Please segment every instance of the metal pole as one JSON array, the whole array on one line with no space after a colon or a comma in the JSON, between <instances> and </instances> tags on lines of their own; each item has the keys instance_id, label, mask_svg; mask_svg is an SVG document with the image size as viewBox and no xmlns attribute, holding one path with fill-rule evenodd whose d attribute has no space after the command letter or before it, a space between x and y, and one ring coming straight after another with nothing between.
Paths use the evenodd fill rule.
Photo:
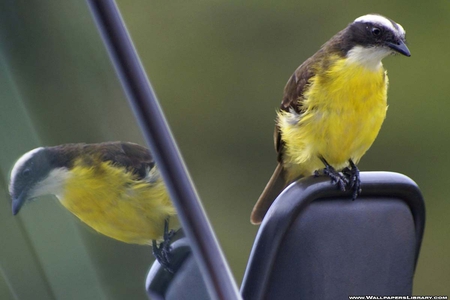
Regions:
<instances>
[{"instance_id":1,"label":"metal pole","mask_svg":"<svg viewBox=\"0 0 450 300\"><path fill-rule=\"evenodd\" d=\"M241 299L238 289L208 221L176 145L150 83L141 64L116 4L113 0L87 0L93 15L128 98L130 104L139 123L144 136L160 170L172 200L177 210L184 232L189 239L192 250L212 298L227 300Z\"/></svg>"}]
</instances>

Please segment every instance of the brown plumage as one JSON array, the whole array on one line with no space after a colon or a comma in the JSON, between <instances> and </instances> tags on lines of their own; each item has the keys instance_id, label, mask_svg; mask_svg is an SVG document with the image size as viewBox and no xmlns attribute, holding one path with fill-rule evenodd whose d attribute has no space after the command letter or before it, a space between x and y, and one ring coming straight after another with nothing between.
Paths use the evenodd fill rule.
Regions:
<instances>
[{"instance_id":1,"label":"brown plumage","mask_svg":"<svg viewBox=\"0 0 450 300\"><path fill-rule=\"evenodd\" d=\"M133 143L116 141L118 142L108 142L93 144L68 144L57 146L47 148L45 160L49 161L49 165L55 167L72 167L75 159L82 157L83 159L82 163L88 166L95 166L99 162L92 159L95 158L105 162L111 162L111 165L123 167L128 171L136 175L137 180L143 179L149 170L155 166L155 162L147 148Z\"/></svg>"}]
</instances>

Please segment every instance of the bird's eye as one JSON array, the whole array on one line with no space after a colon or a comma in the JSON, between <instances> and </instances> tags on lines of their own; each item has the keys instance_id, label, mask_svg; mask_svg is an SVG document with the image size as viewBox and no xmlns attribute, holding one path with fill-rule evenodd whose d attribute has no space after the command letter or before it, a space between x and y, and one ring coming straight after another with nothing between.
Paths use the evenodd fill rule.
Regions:
<instances>
[{"instance_id":1,"label":"bird's eye","mask_svg":"<svg viewBox=\"0 0 450 300\"><path fill-rule=\"evenodd\" d=\"M380 28L376 27L373 27L371 31L372 31L373 36L378 37L380 36L382 32Z\"/></svg>"},{"instance_id":2,"label":"bird's eye","mask_svg":"<svg viewBox=\"0 0 450 300\"><path fill-rule=\"evenodd\" d=\"M24 169L22 173L24 177L25 176L28 176L30 174L30 170L31 169L27 168L25 169Z\"/></svg>"}]
</instances>

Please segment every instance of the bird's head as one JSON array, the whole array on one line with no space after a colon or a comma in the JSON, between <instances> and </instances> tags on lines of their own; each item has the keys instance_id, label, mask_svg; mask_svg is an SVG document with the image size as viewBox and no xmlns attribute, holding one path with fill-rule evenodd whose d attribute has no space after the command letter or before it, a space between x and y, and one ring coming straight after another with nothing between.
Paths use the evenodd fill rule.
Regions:
<instances>
[{"instance_id":1,"label":"bird's head","mask_svg":"<svg viewBox=\"0 0 450 300\"><path fill-rule=\"evenodd\" d=\"M10 175L10 180L9 191L12 198L12 211L15 216L18 213L25 202L34 198L45 195L50 194L58 195L62 188L62 184L67 176L67 168L58 164L49 148L40 147L27 152L18 159L13 168Z\"/></svg>"},{"instance_id":2,"label":"bird's head","mask_svg":"<svg viewBox=\"0 0 450 300\"><path fill-rule=\"evenodd\" d=\"M357 18L354 22L349 24L346 29L344 29L340 38L342 39L341 44L346 55L349 61L357 62L366 66L375 68L381 65L381 60L387 56L393 54L398 53L409 57L411 54L406 44L405 31L401 25L383 16L375 14L369 14Z\"/></svg>"}]
</instances>

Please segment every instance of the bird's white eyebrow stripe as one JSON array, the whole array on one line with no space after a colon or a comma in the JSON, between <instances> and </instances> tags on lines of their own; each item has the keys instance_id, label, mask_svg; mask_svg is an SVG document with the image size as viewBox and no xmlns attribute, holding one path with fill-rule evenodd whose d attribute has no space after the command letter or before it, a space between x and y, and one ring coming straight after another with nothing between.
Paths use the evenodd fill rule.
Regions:
<instances>
[{"instance_id":1,"label":"bird's white eyebrow stripe","mask_svg":"<svg viewBox=\"0 0 450 300\"><path fill-rule=\"evenodd\" d=\"M17 175L19 171L23 166L34 154L43 149L45 149L43 147L39 147L29 151L22 155L16 162L10 174L10 183L9 190L11 194L13 187L12 185L15 180L15 178Z\"/></svg>"},{"instance_id":2,"label":"bird's white eyebrow stripe","mask_svg":"<svg viewBox=\"0 0 450 300\"><path fill-rule=\"evenodd\" d=\"M355 22L364 22L378 24L382 26L386 27L390 29L401 36L405 36L405 31L401 25L391 20L380 15L370 14L359 17L359 18L355 19L354 23Z\"/></svg>"},{"instance_id":3,"label":"bird's white eyebrow stripe","mask_svg":"<svg viewBox=\"0 0 450 300\"><path fill-rule=\"evenodd\" d=\"M42 149L43 149L43 147L39 147L29 151L22 155L16 162L11 172L11 179L14 179L17 174L18 170L36 153Z\"/></svg>"}]
</instances>

